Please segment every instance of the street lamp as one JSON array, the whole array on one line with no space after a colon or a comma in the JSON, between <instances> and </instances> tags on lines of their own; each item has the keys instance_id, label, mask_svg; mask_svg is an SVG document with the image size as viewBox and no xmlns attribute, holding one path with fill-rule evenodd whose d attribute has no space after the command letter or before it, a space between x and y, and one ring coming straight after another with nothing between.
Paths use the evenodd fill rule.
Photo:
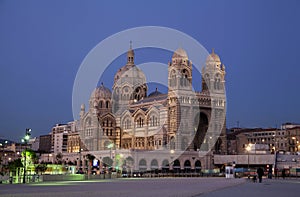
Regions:
<instances>
[{"instance_id":1,"label":"street lamp","mask_svg":"<svg viewBox=\"0 0 300 197\"><path fill-rule=\"evenodd\" d=\"M251 149L251 144L248 144L248 146L246 148L248 155L248 172L250 170L249 165L249 152Z\"/></svg>"},{"instance_id":2,"label":"street lamp","mask_svg":"<svg viewBox=\"0 0 300 197\"><path fill-rule=\"evenodd\" d=\"M51 158L51 164L52 162L52 154L50 154L52 153L48 154L48 163L50 163L50 156Z\"/></svg>"},{"instance_id":3,"label":"street lamp","mask_svg":"<svg viewBox=\"0 0 300 197\"><path fill-rule=\"evenodd\" d=\"M3 170L3 165L2 167L3 161L4 151L4 147L2 143L0 143L0 145L2 148L1 161L0 159L1 163L1 174Z\"/></svg>"},{"instance_id":4,"label":"street lamp","mask_svg":"<svg viewBox=\"0 0 300 197\"><path fill-rule=\"evenodd\" d=\"M26 175L26 150L27 152L26 148L27 149L26 147L28 142L30 138L31 133L31 129L30 128L26 128L26 132L24 138L23 137L22 141L25 145L24 155L25 153L24 162L24 166L23 179L23 183L27 182L26 181L26 177L25 179Z\"/></svg>"},{"instance_id":5,"label":"street lamp","mask_svg":"<svg viewBox=\"0 0 300 197\"><path fill-rule=\"evenodd\" d=\"M110 156L112 159L112 149L114 145L113 143L110 144L106 147L110 149Z\"/></svg>"},{"instance_id":6,"label":"street lamp","mask_svg":"<svg viewBox=\"0 0 300 197\"><path fill-rule=\"evenodd\" d=\"M110 149L110 157L113 161L114 164L114 159L112 157L112 148L115 146L113 145L115 144L111 143L106 147ZM110 167L113 167L113 163L112 166Z\"/></svg>"},{"instance_id":7,"label":"street lamp","mask_svg":"<svg viewBox=\"0 0 300 197\"><path fill-rule=\"evenodd\" d=\"M82 173L83 172L82 168L82 164L81 153L83 150L80 146L79 151L79 172Z\"/></svg>"}]
</instances>

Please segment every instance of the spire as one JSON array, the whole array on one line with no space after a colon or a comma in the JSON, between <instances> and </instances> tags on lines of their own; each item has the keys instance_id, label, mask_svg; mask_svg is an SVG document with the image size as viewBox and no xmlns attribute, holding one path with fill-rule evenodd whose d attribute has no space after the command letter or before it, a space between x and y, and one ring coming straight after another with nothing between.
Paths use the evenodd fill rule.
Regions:
<instances>
[{"instance_id":1,"label":"spire","mask_svg":"<svg viewBox=\"0 0 300 197\"><path fill-rule=\"evenodd\" d=\"M215 54L215 51L213 47L212 50L212 54Z\"/></svg>"},{"instance_id":2,"label":"spire","mask_svg":"<svg viewBox=\"0 0 300 197\"><path fill-rule=\"evenodd\" d=\"M134 64L134 52L132 48L132 41L130 41L130 47L127 53L127 64Z\"/></svg>"}]
</instances>

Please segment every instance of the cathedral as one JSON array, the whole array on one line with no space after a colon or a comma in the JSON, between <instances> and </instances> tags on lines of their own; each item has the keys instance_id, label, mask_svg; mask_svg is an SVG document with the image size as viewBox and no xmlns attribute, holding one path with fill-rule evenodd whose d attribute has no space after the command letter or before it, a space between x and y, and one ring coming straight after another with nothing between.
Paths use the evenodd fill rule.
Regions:
<instances>
[{"instance_id":1,"label":"cathedral","mask_svg":"<svg viewBox=\"0 0 300 197\"><path fill-rule=\"evenodd\" d=\"M182 164L187 160L191 163L196 159L198 163L204 162L203 158L209 154L226 154L226 140L225 109L226 105L225 90L225 67L218 56L214 51L208 56L205 64L202 69L202 88L201 92L194 91L192 85L192 63L184 49L178 48L174 53L168 66L168 93L162 93L157 89L149 94L145 74L135 64L135 53L131 46L127 53L127 63L115 73L112 90L102 84L93 91L90 97L88 110L82 104L80 114L80 137L84 145L84 148L94 154L99 159L105 156L115 157L117 153L124 154L134 160L138 160L135 169L139 170L141 165L145 170L155 166L160 169L165 163L172 163L178 157L184 158ZM138 157L133 155L137 152L142 154ZM179 153L174 158L170 153ZM163 158L157 159L159 153ZM153 163L153 159L160 160ZM196 166L195 162L191 166Z\"/></svg>"}]
</instances>

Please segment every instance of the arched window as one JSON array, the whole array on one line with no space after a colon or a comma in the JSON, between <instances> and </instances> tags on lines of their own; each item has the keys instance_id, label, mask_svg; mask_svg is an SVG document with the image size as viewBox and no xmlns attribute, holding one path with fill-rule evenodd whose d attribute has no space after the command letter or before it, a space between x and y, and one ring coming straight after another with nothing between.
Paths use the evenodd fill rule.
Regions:
<instances>
[{"instance_id":1,"label":"arched window","mask_svg":"<svg viewBox=\"0 0 300 197\"><path fill-rule=\"evenodd\" d=\"M175 139L173 135L170 140L170 149L174 150L175 148Z\"/></svg>"},{"instance_id":2,"label":"arched window","mask_svg":"<svg viewBox=\"0 0 300 197\"><path fill-rule=\"evenodd\" d=\"M142 128L144 125L144 119L141 117L139 117L136 122L136 127L138 128Z\"/></svg>"},{"instance_id":3,"label":"arched window","mask_svg":"<svg viewBox=\"0 0 300 197\"><path fill-rule=\"evenodd\" d=\"M106 108L109 108L109 101L106 101Z\"/></svg>"},{"instance_id":4,"label":"arched window","mask_svg":"<svg viewBox=\"0 0 300 197\"><path fill-rule=\"evenodd\" d=\"M130 117L126 117L123 121L123 128L126 129L130 129L131 127L131 122Z\"/></svg>"},{"instance_id":5,"label":"arched window","mask_svg":"<svg viewBox=\"0 0 300 197\"><path fill-rule=\"evenodd\" d=\"M170 86L176 86L176 71L174 70L171 71L170 80Z\"/></svg>"},{"instance_id":6,"label":"arched window","mask_svg":"<svg viewBox=\"0 0 300 197\"><path fill-rule=\"evenodd\" d=\"M157 115L151 115L149 121L149 123L150 127L154 126L158 126L159 124L158 118Z\"/></svg>"}]
</instances>

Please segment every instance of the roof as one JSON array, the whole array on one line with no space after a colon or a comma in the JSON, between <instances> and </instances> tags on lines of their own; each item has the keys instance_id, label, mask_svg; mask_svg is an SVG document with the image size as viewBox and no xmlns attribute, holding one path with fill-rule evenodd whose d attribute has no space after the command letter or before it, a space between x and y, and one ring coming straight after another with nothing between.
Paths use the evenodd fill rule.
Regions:
<instances>
[{"instance_id":1,"label":"roof","mask_svg":"<svg viewBox=\"0 0 300 197\"><path fill-rule=\"evenodd\" d=\"M168 96L168 94L164 94L160 93L162 94L153 95L140 100L137 102L133 104L138 104L151 102L156 101L166 100Z\"/></svg>"}]
</instances>

